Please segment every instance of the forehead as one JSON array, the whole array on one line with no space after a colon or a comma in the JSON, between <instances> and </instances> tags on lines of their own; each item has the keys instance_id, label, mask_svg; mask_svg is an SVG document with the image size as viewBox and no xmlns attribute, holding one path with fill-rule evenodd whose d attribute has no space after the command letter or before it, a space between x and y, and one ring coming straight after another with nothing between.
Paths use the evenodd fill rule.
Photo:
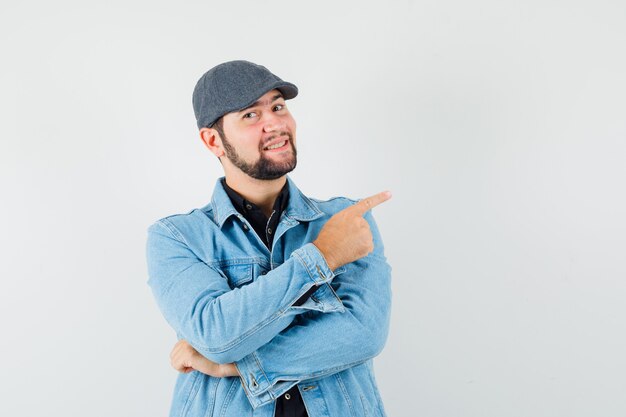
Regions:
<instances>
[{"instance_id":1,"label":"forehead","mask_svg":"<svg viewBox=\"0 0 626 417\"><path fill-rule=\"evenodd\" d=\"M242 109L243 110L253 107L259 106L268 105L282 97L282 94L276 89L274 89L269 91L263 95L250 105Z\"/></svg>"},{"instance_id":2,"label":"forehead","mask_svg":"<svg viewBox=\"0 0 626 417\"><path fill-rule=\"evenodd\" d=\"M254 107L263 106L268 106L274 102L277 101L283 97L281 91L274 89L269 91L260 97L255 102L248 106L239 110L236 110L223 116L226 118L236 117L247 110Z\"/></svg>"}]
</instances>

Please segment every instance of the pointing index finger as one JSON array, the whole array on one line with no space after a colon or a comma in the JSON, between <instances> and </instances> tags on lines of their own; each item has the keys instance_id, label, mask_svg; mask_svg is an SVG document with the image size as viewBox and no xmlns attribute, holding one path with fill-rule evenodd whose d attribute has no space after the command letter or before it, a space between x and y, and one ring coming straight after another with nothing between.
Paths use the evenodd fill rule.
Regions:
<instances>
[{"instance_id":1,"label":"pointing index finger","mask_svg":"<svg viewBox=\"0 0 626 417\"><path fill-rule=\"evenodd\" d=\"M367 211L384 202L391 198L391 191L384 191L361 200L349 208L351 211L359 215L364 215Z\"/></svg>"}]
</instances>

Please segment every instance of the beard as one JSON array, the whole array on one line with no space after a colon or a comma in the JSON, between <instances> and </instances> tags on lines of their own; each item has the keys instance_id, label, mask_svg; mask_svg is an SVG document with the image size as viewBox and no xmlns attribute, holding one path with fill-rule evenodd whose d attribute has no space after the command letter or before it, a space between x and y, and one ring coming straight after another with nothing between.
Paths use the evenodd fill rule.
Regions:
<instances>
[{"instance_id":1,"label":"beard","mask_svg":"<svg viewBox=\"0 0 626 417\"><path fill-rule=\"evenodd\" d=\"M263 145L259 148L260 155L259 159L252 163L245 160L240 156L224 134L221 135L226 157L230 160L232 164L251 177L260 180L271 180L279 178L288 173L294 170L297 164L297 152L293 140L292 134L287 132L280 132L279 136L286 136L289 138L288 143L292 152L292 158L284 161L275 161L267 157L263 150ZM268 140L268 142L276 137L276 135Z\"/></svg>"}]
</instances>

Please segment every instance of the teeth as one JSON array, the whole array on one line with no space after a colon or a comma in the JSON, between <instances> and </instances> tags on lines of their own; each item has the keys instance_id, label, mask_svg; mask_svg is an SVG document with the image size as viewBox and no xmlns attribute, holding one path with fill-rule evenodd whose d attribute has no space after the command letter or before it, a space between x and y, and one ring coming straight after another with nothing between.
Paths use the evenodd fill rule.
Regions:
<instances>
[{"instance_id":1,"label":"teeth","mask_svg":"<svg viewBox=\"0 0 626 417\"><path fill-rule=\"evenodd\" d=\"M276 149L281 147L285 145L286 141L282 141L282 142L275 144L266 148L266 149L270 150L272 149Z\"/></svg>"}]
</instances>

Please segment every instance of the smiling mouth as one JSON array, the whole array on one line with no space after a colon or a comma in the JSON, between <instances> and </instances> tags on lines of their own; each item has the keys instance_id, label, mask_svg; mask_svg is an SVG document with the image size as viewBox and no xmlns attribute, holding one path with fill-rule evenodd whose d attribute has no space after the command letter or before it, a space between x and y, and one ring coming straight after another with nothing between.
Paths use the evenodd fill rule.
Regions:
<instances>
[{"instance_id":1,"label":"smiling mouth","mask_svg":"<svg viewBox=\"0 0 626 417\"><path fill-rule=\"evenodd\" d=\"M288 143L288 139L286 139L282 141L269 146L264 148L265 151L270 150L275 150L285 148Z\"/></svg>"}]
</instances>

